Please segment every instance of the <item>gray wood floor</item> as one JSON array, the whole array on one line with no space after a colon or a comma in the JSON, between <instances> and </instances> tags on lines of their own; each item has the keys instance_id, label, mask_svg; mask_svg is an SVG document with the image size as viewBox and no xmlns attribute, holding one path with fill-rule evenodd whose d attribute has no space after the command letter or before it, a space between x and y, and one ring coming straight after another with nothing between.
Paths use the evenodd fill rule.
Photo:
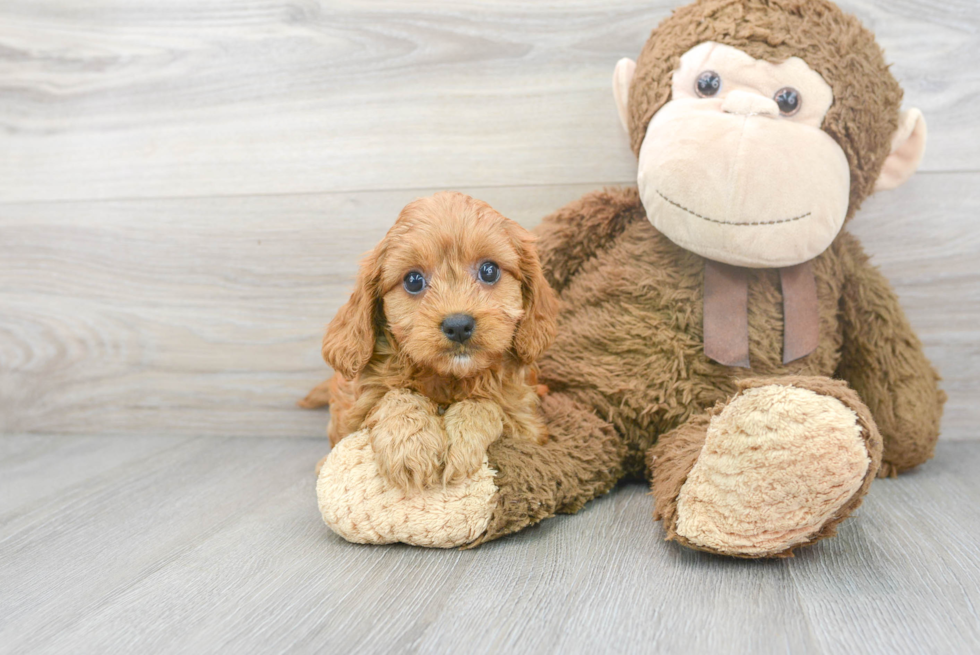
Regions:
<instances>
[{"instance_id":1,"label":"gray wood floor","mask_svg":"<svg viewBox=\"0 0 980 655\"><path fill-rule=\"evenodd\" d=\"M897 480L877 480L857 517L843 524L840 535L785 561L735 561L686 550L664 542L643 485L627 485L592 503L578 515L561 517L472 551L356 546L337 538L320 522L314 499L311 465L325 450L324 440L131 437L90 438L23 436L0 441L0 653L211 653L343 652L566 653L623 652L696 653L980 653L980 562L976 545L980 537L980 443L944 443L935 461Z\"/></svg>"}]
</instances>

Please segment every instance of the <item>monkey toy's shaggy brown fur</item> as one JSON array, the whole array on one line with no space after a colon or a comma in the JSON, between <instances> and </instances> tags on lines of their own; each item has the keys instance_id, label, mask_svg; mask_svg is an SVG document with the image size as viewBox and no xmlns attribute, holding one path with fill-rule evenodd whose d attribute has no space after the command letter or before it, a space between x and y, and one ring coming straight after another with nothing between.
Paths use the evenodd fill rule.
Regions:
<instances>
[{"instance_id":1,"label":"monkey toy's shaggy brown fur","mask_svg":"<svg viewBox=\"0 0 980 655\"><path fill-rule=\"evenodd\" d=\"M541 406L552 437L547 444L501 437L490 446L487 457L493 485L479 527L441 541L441 545L475 545L525 527L555 513L576 510L626 476L648 478L667 538L696 549L737 557L781 557L827 536L858 506L875 477L895 475L932 457L945 396L888 282L873 266L845 224L871 192L896 187L915 171L925 145L925 124L917 110L899 112L902 94L870 32L827 0L699 0L674 12L653 32L637 62L621 60L614 77L615 98L639 161L638 188L613 188L589 194L546 218L537 231L543 273L561 300L556 341L540 360L541 381L551 389Z\"/></svg>"}]
</instances>

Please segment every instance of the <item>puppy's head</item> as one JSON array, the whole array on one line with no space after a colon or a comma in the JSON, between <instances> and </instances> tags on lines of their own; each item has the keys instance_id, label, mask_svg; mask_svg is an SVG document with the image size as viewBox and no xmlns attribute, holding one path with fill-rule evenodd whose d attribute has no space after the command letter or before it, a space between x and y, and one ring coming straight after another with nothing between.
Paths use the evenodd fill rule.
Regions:
<instances>
[{"instance_id":1,"label":"puppy's head","mask_svg":"<svg viewBox=\"0 0 980 655\"><path fill-rule=\"evenodd\" d=\"M509 351L522 361L530 364L552 342L556 329L557 300L544 278L533 243L535 238L517 223L502 216L485 203L460 193L441 193L412 202L403 209L394 226L362 263L354 293L330 324L323 342L323 359L348 379L355 377L370 361L377 336L386 324L398 350L417 365L443 375L466 377L500 360Z\"/></svg>"}]
</instances>

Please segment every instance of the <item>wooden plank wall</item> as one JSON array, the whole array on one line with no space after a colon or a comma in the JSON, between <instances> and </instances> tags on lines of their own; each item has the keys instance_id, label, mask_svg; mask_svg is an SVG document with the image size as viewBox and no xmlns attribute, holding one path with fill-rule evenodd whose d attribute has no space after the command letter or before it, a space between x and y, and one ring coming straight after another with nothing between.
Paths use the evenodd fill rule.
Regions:
<instances>
[{"instance_id":1,"label":"wooden plank wall","mask_svg":"<svg viewBox=\"0 0 980 655\"><path fill-rule=\"evenodd\" d=\"M636 163L618 123L609 88L612 66L622 56L635 57L651 28L675 6L675 0L576 0L559 2L234 0L89 0L5 0L0 6L0 433L308 436L322 434L325 414L296 410L292 402L328 373L317 352L323 327L348 293L358 256L378 241L405 202L438 189L455 188L485 199L526 226L591 189L634 180ZM980 153L980 4L973 0L850 0L840 3L874 29L906 91L906 103L926 112L931 142L921 173L903 188L869 201L852 225L896 287L950 393L943 438L976 439L980 408Z\"/></svg>"}]
</instances>

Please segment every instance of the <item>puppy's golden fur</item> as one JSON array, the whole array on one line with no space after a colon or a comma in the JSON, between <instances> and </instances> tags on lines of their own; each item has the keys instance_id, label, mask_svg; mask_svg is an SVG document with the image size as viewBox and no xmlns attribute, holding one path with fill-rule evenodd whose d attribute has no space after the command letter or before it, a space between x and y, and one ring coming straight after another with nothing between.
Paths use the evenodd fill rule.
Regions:
<instances>
[{"instance_id":1,"label":"puppy's golden fur","mask_svg":"<svg viewBox=\"0 0 980 655\"><path fill-rule=\"evenodd\" d=\"M329 403L332 416L328 432L332 446L352 432L368 428L382 477L402 488L422 488L440 481L453 484L479 469L488 446L503 433L544 443L548 435L539 414L533 362L550 344L556 332L557 300L543 276L531 234L484 203L460 193L441 193L407 204L386 236L362 262L353 294L327 328L321 353L337 374L313 390L300 405L311 408ZM470 339L463 344L450 340L442 330L443 320L454 314L470 315L476 323ZM404 286L407 273L418 271L425 277L425 289L413 295ZM480 266L487 261L497 265L500 277L492 285L480 279Z\"/></svg>"}]
</instances>

